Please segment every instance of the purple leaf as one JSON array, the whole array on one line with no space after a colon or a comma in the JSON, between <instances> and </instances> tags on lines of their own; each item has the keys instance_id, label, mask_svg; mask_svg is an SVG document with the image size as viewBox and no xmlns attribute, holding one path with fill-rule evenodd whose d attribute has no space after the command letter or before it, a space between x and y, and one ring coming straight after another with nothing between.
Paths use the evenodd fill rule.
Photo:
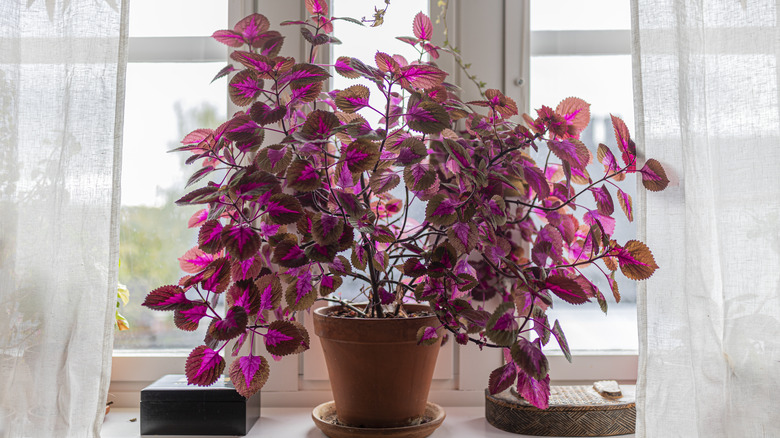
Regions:
<instances>
[{"instance_id":1,"label":"purple leaf","mask_svg":"<svg viewBox=\"0 0 780 438\"><path fill-rule=\"evenodd\" d=\"M375 55L375 60L376 64L380 71L384 73L391 73L396 74L400 72L400 66L398 62L391 56L386 53L377 51Z\"/></svg>"},{"instance_id":2,"label":"purple leaf","mask_svg":"<svg viewBox=\"0 0 780 438\"><path fill-rule=\"evenodd\" d=\"M592 187L590 190L593 195L596 202L599 213L604 216L610 216L614 211L614 205L612 197L607 188L605 184L600 187Z\"/></svg>"},{"instance_id":3,"label":"purple leaf","mask_svg":"<svg viewBox=\"0 0 780 438\"><path fill-rule=\"evenodd\" d=\"M206 253L196 246L187 251L182 257L178 258L181 269L185 272L192 274L198 273L202 270L215 259L215 256Z\"/></svg>"},{"instance_id":4,"label":"purple leaf","mask_svg":"<svg viewBox=\"0 0 780 438\"><path fill-rule=\"evenodd\" d=\"M334 65L335 70L341 75L347 78L353 79L358 77L361 75L355 69L351 67L350 62L350 58L341 56L337 59Z\"/></svg>"},{"instance_id":5,"label":"purple leaf","mask_svg":"<svg viewBox=\"0 0 780 438\"><path fill-rule=\"evenodd\" d=\"M584 144L578 140L574 139L566 139L562 140L549 140L547 143L550 150L562 161L569 164L572 168L583 169L586 167L590 159L590 154Z\"/></svg>"},{"instance_id":6,"label":"purple leaf","mask_svg":"<svg viewBox=\"0 0 780 438\"><path fill-rule=\"evenodd\" d=\"M504 302L497 307L496 309L491 315L486 324L486 334L489 339L498 345L505 346L510 346L516 342L517 334L517 330L496 330L495 326L501 319L502 323L501 328L505 328L507 327L505 315L509 315L510 318L514 318L515 307L513 303L509 302Z\"/></svg>"},{"instance_id":7,"label":"purple leaf","mask_svg":"<svg viewBox=\"0 0 780 438\"><path fill-rule=\"evenodd\" d=\"M523 174L526 181L534 191L539 200L545 200L550 193L549 184L542 171L534 165L523 165Z\"/></svg>"},{"instance_id":8,"label":"purple leaf","mask_svg":"<svg viewBox=\"0 0 780 438\"><path fill-rule=\"evenodd\" d=\"M223 258L218 258L208 265L204 271L201 283L202 287L206 290L215 292L216 293L221 293L225 291L230 281L230 265L227 259Z\"/></svg>"},{"instance_id":9,"label":"purple leaf","mask_svg":"<svg viewBox=\"0 0 780 438\"><path fill-rule=\"evenodd\" d=\"M413 64L400 68L401 71L398 79L402 86L406 88L411 87L422 89L426 89L433 88L441 84L446 77L447 73L431 65L423 64Z\"/></svg>"},{"instance_id":10,"label":"purple leaf","mask_svg":"<svg viewBox=\"0 0 780 438\"><path fill-rule=\"evenodd\" d=\"M287 172L287 186L299 191L308 192L318 189L321 185L321 181L320 174L314 166L309 161L301 159L297 159L289 165Z\"/></svg>"},{"instance_id":11,"label":"purple leaf","mask_svg":"<svg viewBox=\"0 0 780 438\"><path fill-rule=\"evenodd\" d=\"M647 189L655 192L664 190L670 182L667 177L664 169L658 161L654 159L648 159L644 166L640 171L642 178L642 184Z\"/></svg>"},{"instance_id":12,"label":"purple leaf","mask_svg":"<svg viewBox=\"0 0 780 438\"><path fill-rule=\"evenodd\" d=\"M236 70L233 66L232 64L228 64L228 65L222 68L214 77L211 82L217 81L216 80L226 76L230 73Z\"/></svg>"},{"instance_id":13,"label":"purple leaf","mask_svg":"<svg viewBox=\"0 0 780 438\"><path fill-rule=\"evenodd\" d=\"M266 205L265 212L274 224L284 225L297 222L303 214L303 208L298 200L293 196L283 193L278 193L270 197Z\"/></svg>"},{"instance_id":14,"label":"purple leaf","mask_svg":"<svg viewBox=\"0 0 780 438\"><path fill-rule=\"evenodd\" d=\"M250 356L241 356L231 363L229 375L237 392L245 398L249 398L260 390L266 382L269 376L270 368L267 360L261 356Z\"/></svg>"},{"instance_id":15,"label":"purple leaf","mask_svg":"<svg viewBox=\"0 0 780 438\"><path fill-rule=\"evenodd\" d=\"M490 394L494 395L502 392L512 386L516 379L517 375L517 368L515 364L510 362L492 371L489 378L489 387L488 387Z\"/></svg>"},{"instance_id":16,"label":"purple leaf","mask_svg":"<svg viewBox=\"0 0 780 438\"><path fill-rule=\"evenodd\" d=\"M185 372L189 384L200 386L208 386L216 382L222 373L225 367L225 361L217 352L204 345L194 348L188 357L185 367Z\"/></svg>"},{"instance_id":17,"label":"purple leaf","mask_svg":"<svg viewBox=\"0 0 780 438\"><path fill-rule=\"evenodd\" d=\"M272 310L277 307L281 303L282 287L281 282L277 276L273 274L266 274L258 279L255 283L259 294L258 320L262 320L262 312L265 310Z\"/></svg>"},{"instance_id":18,"label":"purple leaf","mask_svg":"<svg viewBox=\"0 0 780 438\"><path fill-rule=\"evenodd\" d=\"M284 356L299 353L308 349L309 338L305 329L300 323L283 320L276 320L269 325L268 330L265 336L265 343L267 351L276 356Z\"/></svg>"},{"instance_id":19,"label":"purple leaf","mask_svg":"<svg viewBox=\"0 0 780 438\"><path fill-rule=\"evenodd\" d=\"M248 321L248 317L243 307L232 307L227 312L224 319L214 319L208 329L208 334L214 339L221 341L233 339L245 331Z\"/></svg>"},{"instance_id":20,"label":"purple leaf","mask_svg":"<svg viewBox=\"0 0 780 438\"><path fill-rule=\"evenodd\" d=\"M262 79L258 79L255 75L252 70L246 69L240 72L232 78L229 84L229 95L234 104L238 106L247 106L259 95L263 87L263 83Z\"/></svg>"},{"instance_id":21,"label":"purple leaf","mask_svg":"<svg viewBox=\"0 0 780 438\"><path fill-rule=\"evenodd\" d=\"M305 310L309 308L314 302L317 296L317 292L313 287L311 270L307 270L300 274L289 286L285 293L285 298L289 308L294 311Z\"/></svg>"},{"instance_id":22,"label":"purple leaf","mask_svg":"<svg viewBox=\"0 0 780 438\"><path fill-rule=\"evenodd\" d=\"M261 242L260 236L247 224L233 224L223 227L221 234L221 238L228 253L233 257L241 261L246 260L254 256L259 249Z\"/></svg>"},{"instance_id":23,"label":"purple leaf","mask_svg":"<svg viewBox=\"0 0 780 438\"><path fill-rule=\"evenodd\" d=\"M174 311L174 322L177 328L186 331L193 331L197 330L200 321L204 316L205 318L208 308L205 303L194 303L190 308L179 308Z\"/></svg>"},{"instance_id":24,"label":"purple leaf","mask_svg":"<svg viewBox=\"0 0 780 438\"><path fill-rule=\"evenodd\" d=\"M552 275L547 278L544 288L553 292L556 296L571 304L581 304L590 300L587 295L580 285L575 280L559 275Z\"/></svg>"},{"instance_id":25,"label":"purple leaf","mask_svg":"<svg viewBox=\"0 0 780 438\"><path fill-rule=\"evenodd\" d=\"M275 245L272 262L279 264L281 266L290 268L302 266L308 262L308 260L304 252L297 244L294 240L284 240Z\"/></svg>"},{"instance_id":26,"label":"purple leaf","mask_svg":"<svg viewBox=\"0 0 780 438\"><path fill-rule=\"evenodd\" d=\"M538 339L532 342L522 337L518 337L517 342L511 347L510 352L513 361L526 373L530 376L536 379L540 379L548 375L549 365L547 360L541 349L540 341Z\"/></svg>"},{"instance_id":27,"label":"purple leaf","mask_svg":"<svg viewBox=\"0 0 780 438\"><path fill-rule=\"evenodd\" d=\"M635 170L636 153L634 141L631 140L629 131L622 119L610 114L616 139L618 146L622 153L622 158L625 164L629 166L626 172L632 174Z\"/></svg>"},{"instance_id":28,"label":"purple leaf","mask_svg":"<svg viewBox=\"0 0 780 438\"><path fill-rule=\"evenodd\" d=\"M567 341L560 325L559 320L556 320L551 331L556 338L561 350L569 362L573 362L572 361L570 350Z\"/></svg>"},{"instance_id":29,"label":"purple leaf","mask_svg":"<svg viewBox=\"0 0 780 438\"><path fill-rule=\"evenodd\" d=\"M355 174L373 169L379 158L379 147L376 143L363 139L358 139L349 144L344 150L341 157L341 161L349 169L351 173Z\"/></svg>"},{"instance_id":30,"label":"purple leaf","mask_svg":"<svg viewBox=\"0 0 780 438\"><path fill-rule=\"evenodd\" d=\"M415 163L404 168L404 180L408 189L415 191L425 191L434 186L438 179L436 173L428 163Z\"/></svg>"},{"instance_id":31,"label":"purple leaf","mask_svg":"<svg viewBox=\"0 0 780 438\"><path fill-rule=\"evenodd\" d=\"M447 229L447 235L450 242L459 252L468 254L476 247L478 233L477 232L476 225L472 222L469 223L457 222Z\"/></svg>"},{"instance_id":32,"label":"purple leaf","mask_svg":"<svg viewBox=\"0 0 780 438\"><path fill-rule=\"evenodd\" d=\"M263 15L255 13L248 16L239 21L234 27L234 31L242 36L245 43L256 48L256 45L266 31L268 31L270 24L269 20Z\"/></svg>"},{"instance_id":33,"label":"purple leaf","mask_svg":"<svg viewBox=\"0 0 780 438\"><path fill-rule=\"evenodd\" d=\"M417 345L433 345L437 343L440 339L438 334L436 328L429 326L424 326L419 329L417 333Z\"/></svg>"},{"instance_id":34,"label":"purple leaf","mask_svg":"<svg viewBox=\"0 0 780 438\"><path fill-rule=\"evenodd\" d=\"M226 301L229 306L238 306L243 308L248 315L252 315L257 313L260 307L260 293L252 278L244 280L239 280L231 286L226 296Z\"/></svg>"},{"instance_id":35,"label":"purple leaf","mask_svg":"<svg viewBox=\"0 0 780 438\"><path fill-rule=\"evenodd\" d=\"M369 101L370 91L366 86L358 84L347 88L339 92L334 99L336 106L341 110L347 113L353 113L360 109L369 105Z\"/></svg>"},{"instance_id":36,"label":"purple leaf","mask_svg":"<svg viewBox=\"0 0 780 438\"><path fill-rule=\"evenodd\" d=\"M555 262L559 262L563 260L563 238L559 230L549 224L543 227L538 233L532 249L532 260L536 265L541 267L546 265L548 257Z\"/></svg>"},{"instance_id":37,"label":"purple leaf","mask_svg":"<svg viewBox=\"0 0 780 438\"><path fill-rule=\"evenodd\" d=\"M435 225L442 226L449 226L457 220L457 212L456 207L458 204L442 194L437 194L429 200L426 209L426 220Z\"/></svg>"},{"instance_id":38,"label":"purple leaf","mask_svg":"<svg viewBox=\"0 0 780 438\"><path fill-rule=\"evenodd\" d=\"M178 308L186 308L192 302L186 298L184 291L181 287L173 285L167 285L158 288L152 291L147 295L143 304L142 305L153 310L174 310Z\"/></svg>"},{"instance_id":39,"label":"purple leaf","mask_svg":"<svg viewBox=\"0 0 780 438\"><path fill-rule=\"evenodd\" d=\"M618 190L618 198L619 204L629 222L633 222L632 200L630 195L626 193L619 189Z\"/></svg>"},{"instance_id":40,"label":"purple leaf","mask_svg":"<svg viewBox=\"0 0 780 438\"><path fill-rule=\"evenodd\" d=\"M550 385L550 378L548 374L544 379L538 380L531 377L521 370L518 370L517 387L517 391L523 398L534 406L540 409L546 409L549 407Z\"/></svg>"},{"instance_id":41,"label":"purple leaf","mask_svg":"<svg viewBox=\"0 0 780 438\"><path fill-rule=\"evenodd\" d=\"M280 87L289 82L293 86L301 86L317 82L321 82L327 79L330 75L326 70L318 66L311 64L301 63L293 66L290 70L277 80L277 86Z\"/></svg>"},{"instance_id":42,"label":"purple leaf","mask_svg":"<svg viewBox=\"0 0 780 438\"><path fill-rule=\"evenodd\" d=\"M431 101L423 101L415 105L411 105L406 109L405 118L410 128L416 131L428 134L437 134L450 126L450 119L446 110L440 105Z\"/></svg>"},{"instance_id":43,"label":"purple leaf","mask_svg":"<svg viewBox=\"0 0 780 438\"><path fill-rule=\"evenodd\" d=\"M235 48L241 47L244 43L242 35L238 33L231 30L219 30L212 33L212 38L221 43Z\"/></svg>"},{"instance_id":44,"label":"purple leaf","mask_svg":"<svg viewBox=\"0 0 780 438\"><path fill-rule=\"evenodd\" d=\"M416 37L422 40L428 41L431 39L433 30L432 24L430 18L422 12L418 12L414 19L413 24L413 32Z\"/></svg>"}]
</instances>

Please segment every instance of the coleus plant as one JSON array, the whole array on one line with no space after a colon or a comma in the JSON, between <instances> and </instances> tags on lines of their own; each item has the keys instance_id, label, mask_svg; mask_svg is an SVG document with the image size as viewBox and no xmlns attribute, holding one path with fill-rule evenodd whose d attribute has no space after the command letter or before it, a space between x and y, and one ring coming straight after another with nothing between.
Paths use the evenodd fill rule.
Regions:
<instances>
[{"instance_id":1,"label":"coleus plant","mask_svg":"<svg viewBox=\"0 0 780 438\"><path fill-rule=\"evenodd\" d=\"M593 152L578 138L590 120L589 104L578 98L567 98L554 108L543 106L534 117L519 114L514 100L491 88L478 101L462 102L444 70L423 58L437 59L443 49L432 43L432 21L421 12L413 19L413 36L398 38L416 48L421 56L414 60L378 51L372 63L342 56L329 66L315 63L318 47L339 42L332 34L334 22L357 20L330 17L325 0L306 0L309 20L281 23L300 26L302 36L310 45L309 58L302 62L280 55L283 38L260 13L243 18L232 30L216 31L212 37L234 49L231 63L216 76L230 76L228 90L233 103L242 108L216 129L199 129L187 135L178 149L191 155L186 162L197 167L186 186L199 186L178 199L177 204L203 206L188 223L199 228L198 244L178 260L186 274L176 285L165 285L148 293L144 305L152 309L173 311L176 326L188 332L207 322L205 343L195 348L185 363L188 383L205 386L214 383L226 368L221 351L233 340L230 375L239 393L248 397L260 389L269 377L268 359L253 352L240 354L245 343L262 342L273 357L299 353L308 348L309 334L295 316L318 300L342 301L333 295L347 279L362 282L368 304L358 307L343 301L360 317L400 317L406 301L428 302L441 325L420 330L419 343L434 343L439 328L446 328L458 343L503 348L507 364L490 373L489 390L494 394L516 384L519 393L534 405L545 409L549 395L548 365L542 348L554 336L567 358L572 359L559 321L550 324L545 314L555 296L574 305L596 300L606 312L606 297L581 269L594 264L607 279L616 300L620 299L615 278L616 270L633 280L647 279L657 268L650 250L636 239L620 244L613 239L615 206L613 192L623 213L632 221L632 198L616 185L628 174L638 172L646 189L658 192L669 183L659 162L649 158L638 171L635 145L623 120L612 117L620 157L602 143ZM322 85L330 77L328 66L346 78L365 78L367 83L329 92ZM411 204L425 204L425 217L421 224L409 216ZM595 159L604 166L598 177L590 176L587 166ZM382 119L372 125L360 114L379 113ZM581 202L583 195L595 199L594 209ZM371 94L381 96L382 105L371 105ZM223 298L224 313L215 305Z\"/></svg>"}]
</instances>

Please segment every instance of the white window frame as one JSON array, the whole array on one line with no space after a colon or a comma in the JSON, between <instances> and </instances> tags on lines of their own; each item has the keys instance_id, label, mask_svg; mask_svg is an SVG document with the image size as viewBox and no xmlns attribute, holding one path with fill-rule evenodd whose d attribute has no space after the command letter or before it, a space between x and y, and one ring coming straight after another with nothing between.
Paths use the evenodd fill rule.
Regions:
<instances>
[{"instance_id":1,"label":"white window frame","mask_svg":"<svg viewBox=\"0 0 780 438\"><path fill-rule=\"evenodd\" d=\"M448 13L450 43L460 48L464 58L473 65L470 72L492 86L498 86L518 103L521 112L527 112L529 96L529 64L531 55L585 54L601 41L607 53L627 53L628 46L614 43L624 37L611 31L579 32L561 31L535 39L532 46L529 29L530 0L503 0L495 2L456 2L452 1ZM484 404L484 392L490 372L503 363L500 350L485 348L482 352L475 345L461 346L451 341L441 350L430 395L431 401L450 406L478 406ZM262 391L262 405L279 407L310 406L332 399L318 337L312 336L310 350L303 354L271 363L271 378ZM189 350L116 350L113 355L110 397L118 407L139 407L140 390L164 374L182 374ZM547 353L554 384L588 384L596 380L615 379L622 383L635 383L637 374L637 352L575 352L574 364L569 364L561 354ZM208 37L143 37L130 39L129 62L223 61L224 49ZM292 17L307 18L301 1L240 0L229 2L229 22L233 23L255 11L263 12L273 24ZM477 99L476 90L451 59L444 55L438 62L452 74L449 79L464 87L465 100ZM305 45L296 29L291 26L280 29L287 37L285 45L288 50L299 47L297 59L304 59ZM430 11L434 19L438 12L437 0L430 0ZM303 322L312 334L311 318L304 315ZM474 23L502 23L483 29ZM442 25L435 25L434 35L442 35ZM229 104L228 113L232 113L237 109ZM498 47L496 51L485 50L486 47Z\"/></svg>"}]
</instances>

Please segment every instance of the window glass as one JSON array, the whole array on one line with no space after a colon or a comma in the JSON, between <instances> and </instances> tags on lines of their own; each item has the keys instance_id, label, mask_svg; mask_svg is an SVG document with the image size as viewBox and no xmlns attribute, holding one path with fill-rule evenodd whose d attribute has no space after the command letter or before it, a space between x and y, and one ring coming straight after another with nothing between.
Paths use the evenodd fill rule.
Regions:
<instances>
[{"instance_id":1,"label":"window glass","mask_svg":"<svg viewBox=\"0 0 780 438\"><path fill-rule=\"evenodd\" d=\"M576 56L536 56L531 58L531 86L530 103L532 111L543 105L554 107L562 100L571 96L580 97L591 104L591 125L582 134L582 139L594 155L598 144L604 143L617 152L610 114L621 117L633 134L634 128L631 55ZM608 316L603 315L596 302L575 306L556 299L553 308L547 312L550 322L560 319L570 347L574 350L637 350L636 297L636 284L617 273L621 302L616 304L604 275L595 266L582 271L604 293L608 303ZM621 0L603 0L584 2L569 0L552 0L531 3L532 38L554 37L554 34L532 32L536 31L630 29L630 13L628 3ZM616 188L609 186L615 205L616 232L612 237L620 243L636 238L636 224L628 221L617 203ZM634 176L629 176L618 186L636 202L636 181ZM595 180L603 175L603 165L594 164L588 169ZM585 206L595 208L595 202L589 197L583 195L580 199ZM545 349L557 352L558 347L554 337ZM586 31L581 38L588 38Z\"/></svg>"},{"instance_id":2,"label":"window glass","mask_svg":"<svg viewBox=\"0 0 780 438\"><path fill-rule=\"evenodd\" d=\"M197 229L187 229L187 221L197 209L193 207L178 207L173 202L185 193L184 184L193 170L184 164L187 154L166 152L176 147L183 136L196 128L217 126L226 116L226 102L224 81L208 84L223 63L132 63L128 65L124 126L119 281L127 285L130 292L130 303L119 311L129 320L130 330L116 333L115 349L153 348L191 348L203 339L205 327L194 333L183 332L174 326L171 312L154 312L141 306L146 294L158 286L176 283L183 274L176 260L197 243Z\"/></svg>"},{"instance_id":3,"label":"window glass","mask_svg":"<svg viewBox=\"0 0 780 438\"><path fill-rule=\"evenodd\" d=\"M131 37L176 36L210 36L215 30L224 29L228 20L228 13L227 2L215 0L132 0L129 21Z\"/></svg>"},{"instance_id":4,"label":"window glass","mask_svg":"<svg viewBox=\"0 0 780 438\"><path fill-rule=\"evenodd\" d=\"M630 2L626 0L545 0L531 2L531 31L589 30L630 29Z\"/></svg>"}]
</instances>

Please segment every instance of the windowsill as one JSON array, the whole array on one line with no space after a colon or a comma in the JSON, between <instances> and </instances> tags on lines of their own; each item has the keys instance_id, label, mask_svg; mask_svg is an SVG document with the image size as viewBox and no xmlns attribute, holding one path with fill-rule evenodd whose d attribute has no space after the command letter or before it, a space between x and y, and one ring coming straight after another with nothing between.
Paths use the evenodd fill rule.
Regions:
<instances>
[{"instance_id":1,"label":"windowsill","mask_svg":"<svg viewBox=\"0 0 780 438\"><path fill-rule=\"evenodd\" d=\"M248 438L269 437L310 438L322 438L326 437L316 427L311 418L311 408L262 408L261 417L246 436ZM484 407L445 407L446 417L443 423L430 437L435 438L494 438L509 437L522 438L528 435L519 435L502 431L489 424L484 418ZM140 437L139 409L112 409L104 423L101 434L102 438L135 438ZM175 436L179 438L199 438L194 436ZM629 438L636 435L620 435ZM133 417L136 421L130 422Z\"/></svg>"}]
</instances>

